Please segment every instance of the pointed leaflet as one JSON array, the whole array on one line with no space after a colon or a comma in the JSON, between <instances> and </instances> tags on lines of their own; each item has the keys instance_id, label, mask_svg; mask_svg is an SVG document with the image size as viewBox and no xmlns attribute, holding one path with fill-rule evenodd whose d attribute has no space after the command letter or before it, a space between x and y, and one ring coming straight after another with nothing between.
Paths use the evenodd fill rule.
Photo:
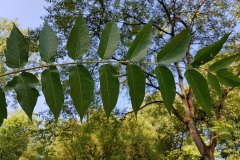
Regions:
<instances>
[{"instance_id":1,"label":"pointed leaflet","mask_svg":"<svg viewBox=\"0 0 240 160\"><path fill-rule=\"evenodd\" d=\"M215 91L218 95L219 96L221 97L222 93L220 84L216 76L209 72L208 71L207 79L211 88Z\"/></svg>"},{"instance_id":2,"label":"pointed leaflet","mask_svg":"<svg viewBox=\"0 0 240 160\"><path fill-rule=\"evenodd\" d=\"M56 55L57 51L58 42L57 37L55 33L52 28L47 24L49 23L45 23L45 24L40 34L39 41L39 50L41 58L43 61L49 63L54 61L54 56Z\"/></svg>"},{"instance_id":3,"label":"pointed leaflet","mask_svg":"<svg viewBox=\"0 0 240 160\"><path fill-rule=\"evenodd\" d=\"M89 31L85 22L81 14L80 14L75 22L75 23L72 29L68 38L67 45L68 54L73 60L79 59L88 51L90 43L89 36Z\"/></svg>"},{"instance_id":4,"label":"pointed leaflet","mask_svg":"<svg viewBox=\"0 0 240 160\"><path fill-rule=\"evenodd\" d=\"M3 122L3 120L7 118L7 106L6 101L5 94L2 89L1 87L0 90L0 128Z\"/></svg>"},{"instance_id":5,"label":"pointed leaflet","mask_svg":"<svg viewBox=\"0 0 240 160\"><path fill-rule=\"evenodd\" d=\"M37 101L37 99L39 95L38 91L35 88L35 87L38 83L38 79L32 74L27 72L23 72L18 76L14 77L9 83L8 81L7 87L10 87L14 89L17 94L17 99L20 105L31 120L32 118L32 114Z\"/></svg>"},{"instance_id":6,"label":"pointed leaflet","mask_svg":"<svg viewBox=\"0 0 240 160\"><path fill-rule=\"evenodd\" d=\"M145 25L142 29L137 35L135 39L132 44L127 53L127 58L130 60L134 61L138 61L142 59L147 53L147 51L151 44L152 36L152 21L149 22L149 23Z\"/></svg>"},{"instance_id":7,"label":"pointed leaflet","mask_svg":"<svg viewBox=\"0 0 240 160\"><path fill-rule=\"evenodd\" d=\"M175 99L176 91L176 87L173 74L172 73L167 67L163 66L159 66L155 69L155 73L157 77L157 78L160 88L161 93L163 100L164 103L166 108L167 108L168 112L171 113L172 106Z\"/></svg>"},{"instance_id":8,"label":"pointed leaflet","mask_svg":"<svg viewBox=\"0 0 240 160\"><path fill-rule=\"evenodd\" d=\"M224 44L227 40L230 34L227 34L218 41L214 43L199 50L195 56L193 62L190 64L194 67L197 67L208 62L214 58L220 51L222 48Z\"/></svg>"},{"instance_id":9,"label":"pointed leaflet","mask_svg":"<svg viewBox=\"0 0 240 160\"><path fill-rule=\"evenodd\" d=\"M103 103L103 107L107 117L109 117L117 102L119 94L119 81L117 75L117 73L114 67L108 64L105 64L101 66L99 70L100 80L100 89Z\"/></svg>"},{"instance_id":10,"label":"pointed leaflet","mask_svg":"<svg viewBox=\"0 0 240 160\"><path fill-rule=\"evenodd\" d=\"M236 60L240 57L239 54L235 54L235 55L230 56L222 59L212 64L209 68L209 69L211 72L215 72L221 69L227 69L228 67L229 66Z\"/></svg>"},{"instance_id":11,"label":"pointed leaflet","mask_svg":"<svg viewBox=\"0 0 240 160\"><path fill-rule=\"evenodd\" d=\"M120 43L120 35L119 30L115 22L111 22L107 23L103 31L101 39L98 50L98 52L97 52L100 57L100 58L105 59L109 59L114 53Z\"/></svg>"},{"instance_id":12,"label":"pointed leaflet","mask_svg":"<svg viewBox=\"0 0 240 160\"><path fill-rule=\"evenodd\" d=\"M142 103L144 99L145 93L145 84L146 82L144 73L139 66L135 65L129 64L126 69L127 71L127 78L129 89L129 93L131 100L132 105L134 113L135 113L136 116L138 111L139 110Z\"/></svg>"},{"instance_id":13,"label":"pointed leaflet","mask_svg":"<svg viewBox=\"0 0 240 160\"><path fill-rule=\"evenodd\" d=\"M90 74L87 69L83 66L81 65L77 65L79 66L74 66L70 71L69 78L70 90L70 94L73 100L75 107L81 118L82 119L85 113L90 106L91 103L93 98L94 90L94 82Z\"/></svg>"},{"instance_id":14,"label":"pointed leaflet","mask_svg":"<svg viewBox=\"0 0 240 160\"><path fill-rule=\"evenodd\" d=\"M212 105L212 103L209 91L207 82L206 80L200 73L193 69L189 69L185 72L185 76L189 84L193 91L194 96L197 101L197 102L202 108L206 113L209 117L211 115Z\"/></svg>"},{"instance_id":15,"label":"pointed leaflet","mask_svg":"<svg viewBox=\"0 0 240 160\"><path fill-rule=\"evenodd\" d=\"M58 119L60 113L63 106L64 101L64 97L63 88L61 84L60 77L58 71L59 70L55 67L50 67L49 69L45 69L42 73L41 75L42 91L45 97L46 101L56 120Z\"/></svg>"},{"instance_id":16,"label":"pointed leaflet","mask_svg":"<svg viewBox=\"0 0 240 160\"><path fill-rule=\"evenodd\" d=\"M17 25L13 24L13 28L8 39L7 40L7 45L5 53L6 59L6 65L11 68L20 68L24 66L28 61L29 45L27 41L24 36L16 26Z\"/></svg>"},{"instance_id":17,"label":"pointed leaflet","mask_svg":"<svg viewBox=\"0 0 240 160\"><path fill-rule=\"evenodd\" d=\"M232 73L226 70L227 69L222 69L218 71L217 72L217 77L220 82L221 83L227 85L231 87L236 87L240 86L240 78Z\"/></svg>"},{"instance_id":18,"label":"pointed leaflet","mask_svg":"<svg viewBox=\"0 0 240 160\"><path fill-rule=\"evenodd\" d=\"M158 61L162 64L167 64L165 65L176 62L180 60L185 56L189 46L191 38L190 31L188 28L182 31L177 35L172 38L161 50L157 56L157 61Z\"/></svg>"}]
</instances>

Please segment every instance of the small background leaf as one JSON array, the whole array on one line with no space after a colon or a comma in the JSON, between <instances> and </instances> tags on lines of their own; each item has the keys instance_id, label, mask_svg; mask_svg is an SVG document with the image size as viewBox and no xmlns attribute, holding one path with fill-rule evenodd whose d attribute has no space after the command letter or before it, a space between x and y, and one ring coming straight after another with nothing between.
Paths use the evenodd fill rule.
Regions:
<instances>
[{"instance_id":1,"label":"small background leaf","mask_svg":"<svg viewBox=\"0 0 240 160\"><path fill-rule=\"evenodd\" d=\"M90 105L93 99L94 91L94 82L90 74L87 69L83 66L82 65L78 65L71 68L69 76L70 92L70 94L73 100L74 105L82 120L83 117Z\"/></svg>"},{"instance_id":2,"label":"small background leaf","mask_svg":"<svg viewBox=\"0 0 240 160\"><path fill-rule=\"evenodd\" d=\"M152 21L149 22L149 23L145 25L137 35L135 39L132 44L127 53L127 58L130 60L134 61L138 61L142 59L147 53L147 51L151 44L152 36Z\"/></svg>"},{"instance_id":3,"label":"small background leaf","mask_svg":"<svg viewBox=\"0 0 240 160\"><path fill-rule=\"evenodd\" d=\"M189 46L191 38L190 31L188 27L187 29L186 29L182 31L177 35L172 38L169 43L166 44L161 50L157 56L157 60L162 64L164 64L168 65L168 64L176 62L180 60L185 56Z\"/></svg>"},{"instance_id":4,"label":"small background leaf","mask_svg":"<svg viewBox=\"0 0 240 160\"><path fill-rule=\"evenodd\" d=\"M118 99L119 93L119 81L117 75L117 73L114 67L108 64L105 64L101 66L99 70L100 80L100 88L103 104L103 108L108 118L116 105Z\"/></svg>"},{"instance_id":5,"label":"small background leaf","mask_svg":"<svg viewBox=\"0 0 240 160\"><path fill-rule=\"evenodd\" d=\"M100 57L100 58L105 59L109 59L114 53L120 43L120 35L119 30L115 22L111 22L107 23L103 31L101 39L98 50L98 52L97 52Z\"/></svg>"},{"instance_id":6,"label":"small background leaf","mask_svg":"<svg viewBox=\"0 0 240 160\"><path fill-rule=\"evenodd\" d=\"M42 87L42 91L45 97L47 103L50 109L53 113L56 120L58 119L60 113L63 106L64 101L64 97L63 88L61 84L60 77L58 71L59 70L55 67L50 67L49 69L45 69L42 73L41 78Z\"/></svg>"},{"instance_id":7,"label":"small background leaf","mask_svg":"<svg viewBox=\"0 0 240 160\"><path fill-rule=\"evenodd\" d=\"M20 105L25 112L32 121L32 114L37 101L37 99L39 95L38 91L35 88L35 87L38 83L38 79L32 74L27 72L23 72L18 76L14 77L9 83L8 81L7 87L10 87L14 89L17 94L17 99Z\"/></svg>"},{"instance_id":8,"label":"small background leaf","mask_svg":"<svg viewBox=\"0 0 240 160\"><path fill-rule=\"evenodd\" d=\"M146 81L144 73L139 66L135 65L129 64L126 69L127 71L127 78L129 89L129 93L131 100L132 105L135 115L137 115L138 110L139 110L144 99L145 93L145 85Z\"/></svg>"},{"instance_id":9,"label":"small background leaf","mask_svg":"<svg viewBox=\"0 0 240 160\"><path fill-rule=\"evenodd\" d=\"M176 91L176 87L173 74L172 73L167 67L163 66L159 66L155 69L155 73L157 77L157 78L160 88L161 93L163 100L164 103L166 108L167 108L168 112L171 113L172 106L175 99Z\"/></svg>"},{"instance_id":10,"label":"small background leaf","mask_svg":"<svg viewBox=\"0 0 240 160\"><path fill-rule=\"evenodd\" d=\"M214 43L199 50L195 56L193 62L190 64L194 67L197 67L208 62L214 58L220 51L222 48L224 44L227 40L230 34L227 34L224 36L218 41Z\"/></svg>"},{"instance_id":11,"label":"small background leaf","mask_svg":"<svg viewBox=\"0 0 240 160\"><path fill-rule=\"evenodd\" d=\"M7 40L7 45L5 53L6 59L6 65L11 68L20 68L26 65L28 61L29 45L27 41L24 36L16 26L17 25L13 24L13 28L8 39Z\"/></svg>"},{"instance_id":12,"label":"small background leaf","mask_svg":"<svg viewBox=\"0 0 240 160\"><path fill-rule=\"evenodd\" d=\"M5 94L2 89L1 87L0 90L0 126L1 126L5 118L6 120L7 117L7 106L6 101Z\"/></svg>"},{"instance_id":13,"label":"small background leaf","mask_svg":"<svg viewBox=\"0 0 240 160\"><path fill-rule=\"evenodd\" d=\"M185 76L189 84L193 91L194 96L197 101L197 102L202 108L206 113L209 117L211 115L212 105L212 103L209 91L207 82L206 80L200 73L193 69L189 69L185 72Z\"/></svg>"},{"instance_id":14,"label":"small background leaf","mask_svg":"<svg viewBox=\"0 0 240 160\"><path fill-rule=\"evenodd\" d=\"M75 22L75 23L72 29L68 38L67 45L68 54L72 59L77 60L75 59L80 59L88 50L90 45L89 32L89 31L85 22L81 14L80 14Z\"/></svg>"},{"instance_id":15,"label":"small background leaf","mask_svg":"<svg viewBox=\"0 0 240 160\"><path fill-rule=\"evenodd\" d=\"M45 24L40 34L39 41L39 50L41 58L43 61L49 63L54 61L54 56L56 55L57 51L58 42L57 37L55 33L52 28L47 24L49 23L45 23Z\"/></svg>"}]
</instances>

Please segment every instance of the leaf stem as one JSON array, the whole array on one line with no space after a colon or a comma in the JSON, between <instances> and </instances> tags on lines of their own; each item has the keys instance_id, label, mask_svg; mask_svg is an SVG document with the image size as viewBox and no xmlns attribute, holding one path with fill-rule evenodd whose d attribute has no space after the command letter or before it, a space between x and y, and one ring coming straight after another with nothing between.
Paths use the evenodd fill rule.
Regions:
<instances>
[{"instance_id":1,"label":"leaf stem","mask_svg":"<svg viewBox=\"0 0 240 160\"><path fill-rule=\"evenodd\" d=\"M27 71L35 70L44 68L48 68L54 66L58 66L73 65L90 64L110 64L114 63L127 64L133 64L135 63L149 65L162 65L161 63L155 62L145 62L125 61L127 60L121 61L122 60L115 61L107 60L105 61L78 61L68 62L53 64L49 64L38 66L22 69L17 70L6 73L0 75L0 77L4 77L10 75L20 73ZM170 64L169 67L172 67Z\"/></svg>"}]
</instances>

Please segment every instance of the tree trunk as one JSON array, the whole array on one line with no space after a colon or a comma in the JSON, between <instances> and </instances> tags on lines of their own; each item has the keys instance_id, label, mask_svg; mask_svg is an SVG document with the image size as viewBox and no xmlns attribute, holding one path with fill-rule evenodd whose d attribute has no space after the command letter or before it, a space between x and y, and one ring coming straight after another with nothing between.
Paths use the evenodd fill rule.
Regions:
<instances>
[{"instance_id":1,"label":"tree trunk","mask_svg":"<svg viewBox=\"0 0 240 160\"><path fill-rule=\"evenodd\" d=\"M213 160L215 159L213 153L214 155L215 146L206 146L205 142L203 141L202 137L201 137L199 132L194 121L193 116L191 110L194 106L190 105L193 104L188 102L192 100L192 99L189 100L188 98L183 100L185 112L185 122L188 130L193 140L197 147L199 152L200 152L201 156L201 160Z\"/></svg>"}]
</instances>

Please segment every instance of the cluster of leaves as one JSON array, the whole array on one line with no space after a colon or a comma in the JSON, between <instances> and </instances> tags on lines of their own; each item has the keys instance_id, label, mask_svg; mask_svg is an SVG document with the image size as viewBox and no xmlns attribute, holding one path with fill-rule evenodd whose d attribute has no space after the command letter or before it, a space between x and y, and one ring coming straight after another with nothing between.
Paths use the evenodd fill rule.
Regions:
<instances>
[{"instance_id":1,"label":"cluster of leaves","mask_svg":"<svg viewBox=\"0 0 240 160\"><path fill-rule=\"evenodd\" d=\"M71 64L75 65L69 69L69 73L70 95L77 111L82 119L92 101L94 93L94 82L88 70L81 64L99 63L103 63L99 70L100 80L100 90L105 114L109 117L117 102L119 91L119 81L116 68L110 64L117 61L107 61L114 53L120 43L120 34L116 23L112 22L107 23L103 31L99 47L97 52L102 61L89 61L87 62L81 61L82 56L88 51L90 44L89 33L88 28L82 16L83 15L79 15L70 33L67 43L67 47L68 55L75 61L64 64L53 64L57 52L58 42L56 34L46 22L41 32L39 40L39 50L42 61L46 62L48 65L35 67L14 72L21 73L8 82L6 87L14 89L17 94L17 100L30 119L38 98L39 94L36 86L39 82L35 75L25 71L41 68L47 68L41 74L41 79L42 91L49 107L57 120L64 103L64 94L59 72L57 66ZM157 56L158 65L155 70L155 73L160 86L160 89L164 103L170 113L176 94L176 88L173 74L167 66L184 58L188 49L191 39L190 29L188 27L172 38L162 49ZM143 70L137 65L141 59L145 56L152 40L152 20L140 30L128 51L126 61L119 61L121 63L127 64L126 70L130 96L133 110L136 115L140 108L145 96L145 75ZM212 103L208 87L208 81L196 70L202 65L212 60L220 51L230 34L227 34L216 42L199 50L190 65L186 68L185 77L192 88L195 98L207 115L211 115ZM25 38L18 28L14 25L10 35L7 41L7 47L5 52L6 60L6 65L11 68L22 68L28 63L29 45ZM233 87L240 86L240 80L238 77L227 70L228 66L239 58L239 53L216 62L209 67L208 79L210 86L221 96L220 83ZM0 119L6 118L6 103L3 90L1 88L1 110L2 110Z\"/></svg>"}]
</instances>

